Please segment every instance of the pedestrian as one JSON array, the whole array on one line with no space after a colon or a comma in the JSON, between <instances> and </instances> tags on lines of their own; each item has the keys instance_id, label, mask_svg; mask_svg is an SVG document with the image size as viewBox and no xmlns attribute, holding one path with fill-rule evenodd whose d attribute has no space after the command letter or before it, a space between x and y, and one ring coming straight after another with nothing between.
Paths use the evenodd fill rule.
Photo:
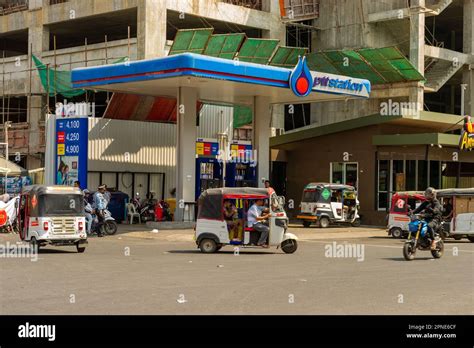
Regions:
<instances>
[{"instance_id":1,"label":"pedestrian","mask_svg":"<svg viewBox=\"0 0 474 348\"><path fill-rule=\"evenodd\" d=\"M95 211L98 219L97 233L98 237L102 237L103 236L102 231L102 226L104 223L104 211L107 207L107 201L105 195L106 189L106 185L100 185L95 193L93 197L93 203L92 207Z\"/></svg>"},{"instance_id":2,"label":"pedestrian","mask_svg":"<svg viewBox=\"0 0 474 348\"><path fill-rule=\"evenodd\" d=\"M84 206L86 222L86 229L87 235L91 235L91 230L93 219L94 210L91 205L89 201L90 197L90 192L88 189L84 189L83 193L84 195Z\"/></svg>"}]
</instances>

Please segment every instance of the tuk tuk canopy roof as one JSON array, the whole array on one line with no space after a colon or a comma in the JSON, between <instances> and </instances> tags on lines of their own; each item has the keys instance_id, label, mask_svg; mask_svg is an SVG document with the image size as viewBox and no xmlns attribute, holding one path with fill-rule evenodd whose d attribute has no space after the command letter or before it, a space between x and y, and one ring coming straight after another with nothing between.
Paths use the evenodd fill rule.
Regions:
<instances>
[{"instance_id":1,"label":"tuk tuk canopy roof","mask_svg":"<svg viewBox=\"0 0 474 348\"><path fill-rule=\"evenodd\" d=\"M355 191L355 189L353 186L341 184L325 183L310 183L305 186L305 190L310 189L317 189L328 188L332 190L340 190L342 189L351 191Z\"/></svg>"},{"instance_id":2,"label":"tuk tuk canopy roof","mask_svg":"<svg viewBox=\"0 0 474 348\"><path fill-rule=\"evenodd\" d=\"M419 200L425 200L424 193L419 191L403 191L401 192L396 192L392 197L392 201L402 196L407 196L412 197Z\"/></svg>"},{"instance_id":3,"label":"tuk tuk canopy roof","mask_svg":"<svg viewBox=\"0 0 474 348\"><path fill-rule=\"evenodd\" d=\"M82 194L82 191L78 188L73 187L69 186L55 185L29 185L31 186L26 186L22 189L21 193L30 193L28 192L39 194L37 195L50 194Z\"/></svg>"},{"instance_id":4,"label":"tuk tuk canopy roof","mask_svg":"<svg viewBox=\"0 0 474 348\"><path fill-rule=\"evenodd\" d=\"M445 189L437 190L437 196L439 197L458 196L474 196L474 188L464 188L460 189L456 188L451 188L453 189Z\"/></svg>"},{"instance_id":5,"label":"tuk tuk canopy roof","mask_svg":"<svg viewBox=\"0 0 474 348\"><path fill-rule=\"evenodd\" d=\"M198 219L214 219L221 220L223 216L222 212L224 199L238 198L247 199L264 199L270 197L270 191L265 188L259 188L244 187L240 188L222 188L208 189L201 194L198 201Z\"/></svg>"}]
</instances>

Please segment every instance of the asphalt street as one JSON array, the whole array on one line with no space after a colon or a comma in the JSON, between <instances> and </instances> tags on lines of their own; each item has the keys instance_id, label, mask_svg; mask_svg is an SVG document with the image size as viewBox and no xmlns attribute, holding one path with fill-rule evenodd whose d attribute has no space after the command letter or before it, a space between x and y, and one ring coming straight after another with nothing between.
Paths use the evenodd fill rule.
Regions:
<instances>
[{"instance_id":1,"label":"asphalt street","mask_svg":"<svg viewBox=\"0 0 474 348\"><path fill-rule=\"evenodd\" d=\"M86 252L80 255L71 247L46 247L41 250L37 262L27 258L0 258L0 314L474 314L474 244L466 240L446 242L445 255L440 259L434 260L429 252L418 252L416 260L409 262L404 260L402 253L402 240L389 239L383 230L360 228L307 229L294 226L290 230L301 238L296 254L285 254L279 249L247 248L235 252L232 247L226 247L216 254L201 254L194 244L191 231L130 232L103 238L90 238ZM18 236L2 234L0 244L16 243ZM345 257L336 257L343 246L346 251Z\"/></svg>"}]
</instances>

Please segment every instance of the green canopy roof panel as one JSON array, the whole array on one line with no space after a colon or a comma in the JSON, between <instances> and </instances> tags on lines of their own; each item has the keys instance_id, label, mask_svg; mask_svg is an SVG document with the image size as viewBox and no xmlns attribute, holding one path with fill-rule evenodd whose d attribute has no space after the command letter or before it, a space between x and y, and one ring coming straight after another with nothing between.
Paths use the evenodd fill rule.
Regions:
<instances>
[{"instance_id":1,"label":"green canopy roof panel","mask_svg":"<svg viewBox=\"0 0 474 348\"><path fill-rule=\"evenodd\" d=\"M271 59L269 65L276 66L288 68L293 68L297 64L299 56L303 56L307 53L308 49L306 48L288 47L284 46L280 46L275 53Z\"/></svg>"},{"instance_id":2,"label":"green canopy roof panel","mask_svg":"<svg viewBox=\"0 0 474 348\"><path fill-rule=\"evenodd\" d=\"M229 59L234 59L234 58L246 37L245 33L237 33L235 34L220 34L212 35L209 40L203 54L211 56Z\"/></svg>"},{"instance_id":3,"label":"green canopy roof panel","mask_svg":"<svg viewBox=\"0 0 474 348\"><path fill-rule=\"evenodd\" d=\"M238 57L239 60L247 62L251 62L261 64L267 64L272 56L280 40L268 39L263 39L247 38L242 45L239 52Z\"/></svg>"},{"instance_id":4,"label":"green canopy roof panel","mask_svg":"<svg viewBox=\"0 0 474 348\"><path fill-rule=\"evenodd\" d=\"M372 84L379 84L399 82L418 81L424 80L424 78L398 49L397 47L385 47L387 48L369 49L329 51L325 52L311 53L307 55L309 69L323 72L351 76L370 80Z\"/></svg>"},{"instance_id":5,"label":"green canopy roof panel","mask_svg":"<svg viewBox=\"0 0 474 348\"><path fill-rule=\"evenodd\" d=\"M202 54L203 53L210 38L213 32L214 28L205 28L203 29L192 29L178 30L175 37L169 53L171 55L189 52L192 53Z\"/></svg>"}]
</instances>

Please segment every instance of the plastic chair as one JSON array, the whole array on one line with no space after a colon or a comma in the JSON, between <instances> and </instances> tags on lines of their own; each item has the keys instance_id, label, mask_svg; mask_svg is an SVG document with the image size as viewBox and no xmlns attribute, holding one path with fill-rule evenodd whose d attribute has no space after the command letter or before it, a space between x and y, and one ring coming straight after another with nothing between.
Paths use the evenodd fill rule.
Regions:
<instances>
[{"instance_id":1,"label":"plastic chair","mask_svg":"<svg viewBox=\"0 0 474 348\"><path fill-rule=\"evenodd\" d=\"M127 218L128 216L130 220L130 224L133 224L133 219L136 217L138 217L139 222L141 225L141 219L140 215L137 211L135 205L131 203L128 203L127 206Z\"/></svg>"}]
</instances>

